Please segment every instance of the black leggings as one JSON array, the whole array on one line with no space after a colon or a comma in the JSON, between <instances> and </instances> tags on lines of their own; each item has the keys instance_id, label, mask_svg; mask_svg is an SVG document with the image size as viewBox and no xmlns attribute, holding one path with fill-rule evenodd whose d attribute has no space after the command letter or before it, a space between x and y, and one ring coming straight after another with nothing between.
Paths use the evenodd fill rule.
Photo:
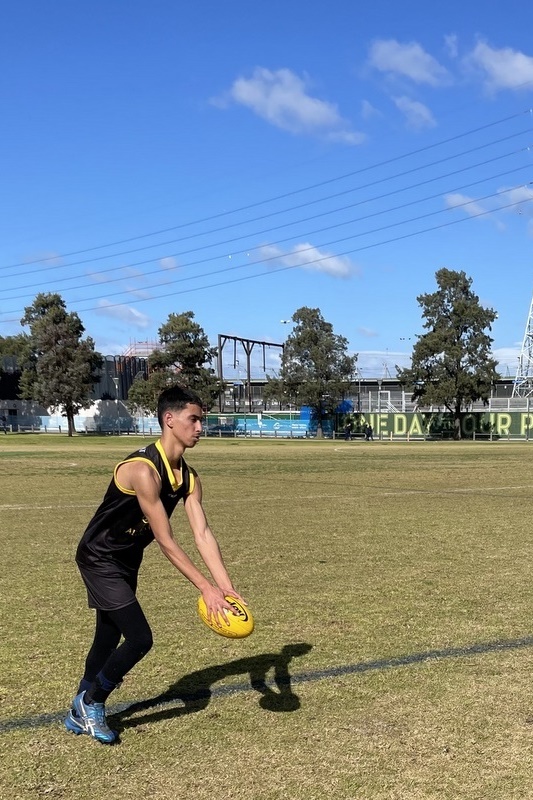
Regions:
<instances>
[{"instance_id":1,"label":"black leggings","mask_svg":"<svg viewBox=\"0 0 533 800\"><path fill-rule=\"evenodd\" d=\"M96 628L94 640L86 660L84 678L84 683L93 683L100 672L111 683L117 685L124 677L149 651L153 644L152 632L139 603L135 602L121 609L108 611L96 610ZM125 640L118 646L122 636Z\"/></svg>"}]
</instances>

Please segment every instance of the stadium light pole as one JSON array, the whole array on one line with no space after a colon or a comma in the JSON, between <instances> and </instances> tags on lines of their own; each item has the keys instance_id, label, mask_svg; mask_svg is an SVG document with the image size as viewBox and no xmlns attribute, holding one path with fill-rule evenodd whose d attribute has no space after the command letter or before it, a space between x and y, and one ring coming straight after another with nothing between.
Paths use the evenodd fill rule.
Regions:
<instances>
[{"instance_id":1,"label":"stadium light pole","mask_svg":"<svg viewBox=\"0 0 533 800\"><path fill-rule=\"evenodd\" d=\"M356 371L355 378L357 381L357 412L361 413L361 374L359 369L356 365L355 369Z\"/></svg>"},{"instance_id":2,"label":"stadium light pole","mask_svg":"<svg viewBox=\"0 0 533 800\"><path fill-rule=\"evenodd\" d=\"M118 435L120 436L121 431L120 430L120 421L119 406L118 389L119 385L119 381L118 377L113 377L113 381L115 385L115 396L117 415L117 425Z\"/></svg>"}]
</instances>

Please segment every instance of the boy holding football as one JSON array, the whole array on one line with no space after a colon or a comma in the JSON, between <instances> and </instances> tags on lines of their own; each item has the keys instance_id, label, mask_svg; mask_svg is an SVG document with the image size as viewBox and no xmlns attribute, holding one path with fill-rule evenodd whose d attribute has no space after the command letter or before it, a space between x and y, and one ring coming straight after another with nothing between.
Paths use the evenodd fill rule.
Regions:
<instances>
[{"instance_id":1,"label":"boy holding football","mask_svg":"<svg viewBox=\"0 0 533 800\"><path fill-rule=\"evenodd\" d=\"M150 650L153 642L151 630L136 596L137 578L145 547L155 539L166 557L202 593L209 616L224 620L224 609L233 610L224 595L243 599L236 591L228 574L217 542L209 526L202 505L202 487L197 474L183 459L184 451L197 445L202 429L202 408L200 399L193 392L176 386L163 391L158 400L158 417L162 432L160 440L138 450L117 465L105 496L83 535L76 552L76 561L87 590L89 607L96 609L96 627L94 639L86 659L84 675L65 721L66 729L77 734L88 734L101 743L112 744L118 735L108 727L104 707L107 698L124 677ZM170 523L170 516L181 498L200 555L211 576L212 582L198 569L175 540Z\"/></svg>"}]
</instances>

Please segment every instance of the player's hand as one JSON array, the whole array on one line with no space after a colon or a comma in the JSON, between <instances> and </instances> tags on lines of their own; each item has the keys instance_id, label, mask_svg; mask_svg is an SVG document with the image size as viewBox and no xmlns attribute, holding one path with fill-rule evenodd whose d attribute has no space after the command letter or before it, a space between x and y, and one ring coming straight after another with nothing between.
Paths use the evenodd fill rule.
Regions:
<instances>
[{"instance_id":1,"label":"player's hand","mask_svg":"<svg viewBox=\"0 0 533 800\"><path fill-rule=\"evenodd\" d=\"M233 586L230 585L229 587L220 587L222 592L223 592L224 596L229 596L233 597L238 600L245 605L249 605L246 601L240 594L240 593L235 590Z\"/></svg>"},{"instance_id":2,"label":"player's hand","mask_svg":"<svg viewBox=\"0 0 533 800\"><path fill-rule=\"evenodd\" d=\"M230 592L225 592L218 587L210 585L202 594L207 610L208 619L212 619L219 628L224 624L229 625L226 614L229 613L234 613L234 609L225 599L225 594L230 594Z\"/></svg>"}]
</instances>

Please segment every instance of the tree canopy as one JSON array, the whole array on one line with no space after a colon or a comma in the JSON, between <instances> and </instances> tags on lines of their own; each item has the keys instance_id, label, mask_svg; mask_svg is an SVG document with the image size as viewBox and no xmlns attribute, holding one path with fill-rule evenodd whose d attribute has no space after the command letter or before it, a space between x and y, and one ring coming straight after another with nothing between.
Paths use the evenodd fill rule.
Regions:
<instances>
[{"instance_id":1,"label":"tree canopy","mask_svg":"<svg viewBox=\"0 0 533 800\"><path fill-rule=\"evenodd\" d=\"M74 416L82 408L90 404L90 393L99 379L96 373L102 362L102 356L95 351L93 338L82 339L85 328L76 312L67 313L65 303L59 294L43 293L37 295L32 305L26 308L21 324L29 327L28 347L20 381L20 397L32 400L44 406L59 410L67 419L68 436L72 436L74 429Z\"/></svg>"},{"instance_id":2,"label":"tree canopy","mask_svg":"<svg viewBox=\"0 0 533 800\"><path fill-rule=\"evenodd\" d=\"M293 314L292 319L294 326L284 345L279 378L269 380L265 388L266 395L278 399L282 397L288 402L310 407L320 435L324 418L329 414L333 413L352 385L356 368L357 356L350 356L347 352L348 342L346 338L334 333L332 325L324 319L319 308L302 307Z\"/></svg>"},{"instance_id":3,"label":"tree canopy","mask_svg":"<svg viewBox=\"0 0 533 800\"><path fill-rule=\"evenodd\" d=\"M28 334L23 333L4 337L0 335L0 369L12 371L16 370L20 371L27 358L29 357L30 347L30 340Z\"/></svg>"},{"instance_id":4,"label":"tree canopy","mask_svg":"<svg viewBox=\"0 0 533 800\"><path fill-rule=\"evenodd\" d=\"M471 289L472 281L465 273L443 268L436 272L437 291L420 295L417 300L422 309L423 327L428 331L419 337L413 349L411 368L397 370L401 382L412 389L412 399L424 405L442 406L454 414L454 438L461 438L461 417L470 403L480 400L486 403L490 395L491 386L498 375L496 369L497 361L492 357L491 347L493 340L488 333L498 314L492 309L482 307L478 297Z\"/></svg>"},{"instance_id":5,"label":"tree canopy","mask_svg":"<svg viewBox=\"0 0 533 800\"><path fill-rule=\"evenodd\" d=\"M127 404L131 410L155 414L159 393L169 386L177 384L190 388L200 396L205 407L210 407L219 393L219 382L210 364L216 356L217 350L209 345L209 340L202 327L194 321L194 312L188 311L178 314L170 314L166 323L159 328L158 334L161 347L152 352L148 361L148 379L141 375L135 379L129 391Z\"/></svg>"}]
</instances>

